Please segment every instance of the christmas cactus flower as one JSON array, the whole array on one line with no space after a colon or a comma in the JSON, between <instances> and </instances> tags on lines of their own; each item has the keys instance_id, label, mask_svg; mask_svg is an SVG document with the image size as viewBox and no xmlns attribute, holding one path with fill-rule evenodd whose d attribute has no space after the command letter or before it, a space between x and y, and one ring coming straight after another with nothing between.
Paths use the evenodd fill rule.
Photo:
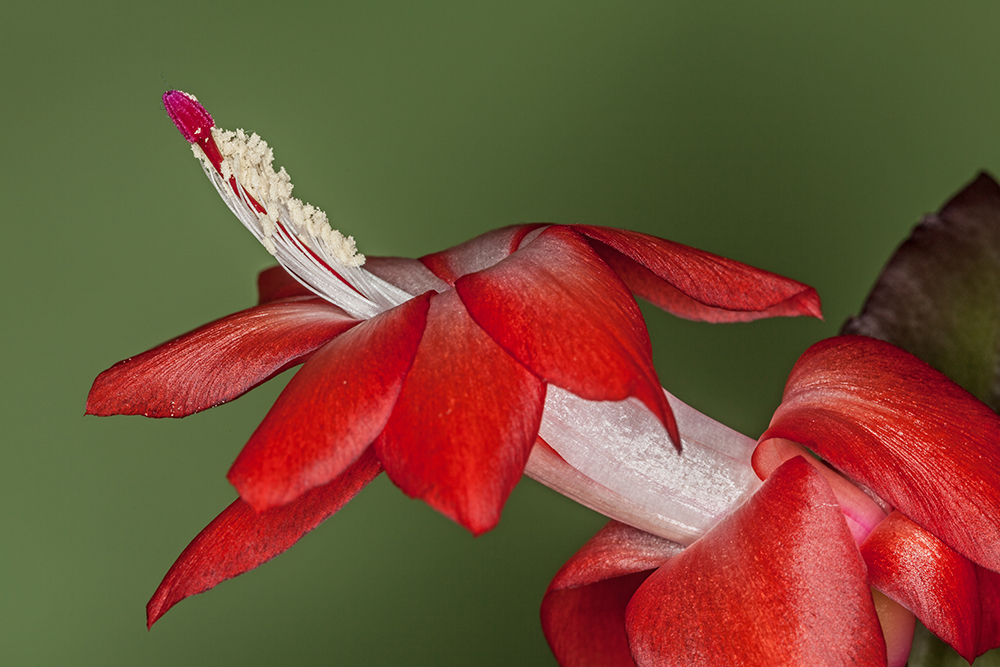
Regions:
<instances>
[{"instance_id":1,"label":"christmas cactus flower","mask_svg":"<svg viewBox=\"0 0 1000 667\"><path fill-rule=\"evenodd\" d=\"M968 662L1000 645L1000 429L998 425L1000 308L1000 184L983 172L935 214L925 217L886 265L860 316L849 320L843 331L882 339L848 336L820 342L803 355L789 377L783 401L759 443L743 441L756 471L767 482L753 497L687 548L638 522L611 522L580 550L553 579L542 605L543 629L561 665L782 664L905 664L911 647L913 615ZM934 636L921 631L917 661L934 655L932 664L955 664Z\"/></svg>"},{"instance_id":2,"label":"christmas cactus flower","mask_svg":"<svg viewBox=\"0 0 1000 667\"><path fill-rule=\"evenodd\" d=\"M970 662L1000 642L1000 416L923 361L890 344L868 337L844 336L820 342L803 354L790 375L782 403L754 451L751 463L764 483L756 493L688 547L613 521L566 563L550 585L542 606L543 629L557 658L564 667L583 665L905 665L913 630L912 612ZM811 450L836 471L810 455Z\"/></svg>"},{"instance_id":3,"label":"christmas cactus flower","mask_svg":"<svg viewBox=\"0 0 1000 667\"><path fill-rule=\"evenodd\" d=\"M768 316L820 315L816 292L800 283L695 249L640 233L587 225L522 225L494 231L450 249L417 259L363 257L349 238L332 229L323 213L293 197L287 172L272 170L272 151L256 134L222 131L192 95L172 90L164 95L164 106L228 207L282 266L260 274L259 305L221 319L111 367L96 379L87 402L87 413L181 417L227 402L287 369L303 363L238 456L228 475L240 496L182 552L147 607L150 625L177 601L256 566L284 550L334 512L383 470L407 495L420 498L476 535L495 527L508 495L524 471L617 518L681 538L705 530L758 485L745 459L728 466L734 435L721 425L707 427L720 436L685 435L671 405L653 369L650 340L633 294L685 318L714 322L747 321ZM631 453L608 475L594 445L625 424L631 435L618 437L619 450ZM679 496L663 507L647 504L665 486L679 486ZM681 473L677 480L649 468L651 456ZM714 489L719 464L735 472L722 489ZM634 478L651 482L633 494Z\"/></svg>"}]
</instances>

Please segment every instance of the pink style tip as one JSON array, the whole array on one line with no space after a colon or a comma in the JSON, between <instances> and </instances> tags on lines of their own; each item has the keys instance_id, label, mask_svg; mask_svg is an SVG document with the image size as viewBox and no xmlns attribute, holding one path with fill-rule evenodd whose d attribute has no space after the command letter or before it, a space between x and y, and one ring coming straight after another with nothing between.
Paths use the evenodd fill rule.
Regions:
<instances>
[{"instance_id":1,"label":"pink style tip","mask_svg":"<svg viewBox=\"0 0 1000 667\"><path fill-rule=\"evenodd\" d=\"M163 103L169 116L183 136L190 143L195 143L203 140L210 135L209 130L215 125L211 116L195 97L187 93L177 90L171 90L163 94Z\"/></svg>"}]
</instances>

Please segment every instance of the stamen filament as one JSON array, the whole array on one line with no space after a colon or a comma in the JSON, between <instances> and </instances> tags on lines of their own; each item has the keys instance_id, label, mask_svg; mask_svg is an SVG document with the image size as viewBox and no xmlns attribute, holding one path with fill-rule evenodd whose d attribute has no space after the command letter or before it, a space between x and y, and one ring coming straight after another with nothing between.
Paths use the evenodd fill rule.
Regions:
<instances>
[{"instance_id":1,"label":"stamen filament","mask_svg":"<svg viewBox=\"0 0 1000 667\"><path fill-rule=\"evenodd\" d=\"M365 257L356 252L353 238L344 236L330 227L323 212L291 196L292 185L284 168L276 173L271 166L273 155L266 143L256 134L248 136L241 130L230 132L218 129L211 116L192 95L178 91L168 91L163 98L168 113L202 164L204 172L232 212L293 277L307 288L356 317L368 318L406 301L413 296L362 269Z\"/></svg>"}]
</instances>

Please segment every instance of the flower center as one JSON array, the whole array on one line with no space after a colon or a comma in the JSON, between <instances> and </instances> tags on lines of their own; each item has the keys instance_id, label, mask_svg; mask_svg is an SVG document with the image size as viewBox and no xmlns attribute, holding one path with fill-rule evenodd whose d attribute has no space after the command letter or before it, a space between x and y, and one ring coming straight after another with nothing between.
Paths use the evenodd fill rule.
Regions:
<instances>
[{"instance_id":1,"label":"flower center","mask_svg":"<svg viewBox=\"0 0 1000 667\"><path fill-rule=\"evenodd\" d=\"M232 132L217 128L211 116L194 96L180 91L169 91L162 96L167 112L200 161L207 176L232 212L289 273L310 290L356 317L369 318L408 299L412 296L361 268L366 258L357 252L353 238L331 228L324 212L292 196L292 183L285 169L273 171L273 150L255 133L248 135L241 129Z\"/></svg>"}]
</instances>

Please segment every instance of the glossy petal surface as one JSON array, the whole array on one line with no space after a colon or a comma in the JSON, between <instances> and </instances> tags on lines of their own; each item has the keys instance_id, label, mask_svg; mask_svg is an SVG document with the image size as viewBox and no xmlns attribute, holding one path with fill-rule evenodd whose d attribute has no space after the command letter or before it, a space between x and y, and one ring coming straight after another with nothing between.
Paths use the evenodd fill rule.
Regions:
<instances>
[{"instance_id":1,"label":"glossy petal surface","mask_svg":"<svg viewBox=\"0 0 1000 667\"><path fill-rule=\"evenodd\" d=\"M980 605L976 566L901 514L896 510L872 532L860 549L867 565L871 584L889 597L912 611L934 634L943 639L970 662L976 657L980 630Z\"/></svg>"},{"instance_id":2,"label":"glossy petal surface","mask_svg":"<svg viewBox=\"0 0 1000 667\"><path fill-rule=\"evenodd\" d=\"M625 630L625 616L627 604L637 588L653 570L682 550L681 546L612 520L589 541L563 566L550 585L542 604L541 613L543 630L553 652L562 667L633 667Z\"/></svg>"},{"instance_id":3,"label":"glossy petal surface","mask_svg":"<svg viewBox=\"0 0 1000 667\"><path fill-rule=\"evenodd\" d=\"M1000 419L993 411L919 359L885 342L861 336L844 336L820 342L801 355L789 378L782 402L761 441L774 437L786 438L808 447L847 475L869 487L890 504L964 556L990 569L1000 569L1000 462Z\"/></svg>"},{"instance_id":4,"label":"glossy petal surface","mask_svg":"<svg viewBox=\"0 0 1000 667\"><path fill-rule=\"evenodd\" d=\"M88 396L87 413L104 416L115 414L139 414L151 417L183 417L232 400L286 369L300 363L318 348L360 322L335 306L317 298L302 298L257 306L220 319L141 354L118 363L98 376Z\"/></svg>"},{"instance_id":5,"label":"glossy petal surface","mask_svg":"<svg viewBox=\"0 0 1000 667\"><path fill-rule=\"evenodd\" d=\"M680 443L675 423L652 364L650 341L640 311L624 284L577 234L563 227L549 227L515 253L492 267L460 278L455 286L473 319L516 359L542 379L589 400L621 400L633 395L643 401L667 428L676 445Z\"/></svg>"},{"instance_id":6,"label":"glossy petal surface","mask_svg":"<svg viewBox=\"0 0 1000 667\"><path fill-rule=\"evenodd\" d=\"M596 250L618 274L633 292L667 311L684 318L710 322L738 322L778 316L821 316L820 299L813 288L782 276L684 245L632 231L585 225L573 225L572 229L599 243L592 243Z\"/></svg>"},{"instance_id":7,"label":"glossy petal surface","mask_svg":"<svg viewBox=\"0 0 1000 667\"><path fill-rule=\"evenodd\" d=\"M253 569L288 549L304 535L337 511L382 471L373 451L369 450L333 481L309 491L285 506L258 513L240 498L236 500L204 529L185 549L171 568L147 605L147 622L150 627L176 603L185 598L208 590L221 582Z\"/></svg>"},{"instance_id":8,"label":"glossy petal surface","mask_svg":"<svg viewBox=\"0 0 1000 667\"><path fill-rule=\"evenodd\" d=\"M432 297L426 329L389 421L375 446L391 480L410 496L421 498L477 535L494 527L499 519L502 506L520 478L538 430L545 396L545 384L510 357L470 318L453 290Z\"/></svg>"},{"instance_id":9,"label":"glossy petal surface","mask_svg":"<svg viewBox=\"0 0 1000 667\"><path fill-rule=\"evenodd\" d=\"M260 511L289 502L305 491L334 479L367 448L383 428L396 401L403 379L410 368L426 322L429 295L423 295L364 322L319 350L290 381L233 464L228 476L244 500Z\"/></svg>"},{"instance_id":10,"label":"glossy petal surface","mask_svg":"<svg viewBox=\"0 0 1000 667\"><path fill-rule=\"evenodd\" d=\"M449 285L454 285L459 278L467 274L483 270L497 263L515 251L525 236L542 225L536 224L527 224L496 229L441 252L426 255L419 260L434 274Z\"/></svg>"},{"instance_id":11,"label":"glossy petal surface","mask_svg":"<svg viewBox=\"0 0 1000 667\"><path fill-rule=\"evenodd\" d=\"M705 536L661 567L641 585L628 607L627 625L633 656L640 667L676 665L885 665L886 650L867 583L865 568L828 483L806 462L798 457L782 465L764 484L758 493Z\"/></svg>"}]
</instances>

